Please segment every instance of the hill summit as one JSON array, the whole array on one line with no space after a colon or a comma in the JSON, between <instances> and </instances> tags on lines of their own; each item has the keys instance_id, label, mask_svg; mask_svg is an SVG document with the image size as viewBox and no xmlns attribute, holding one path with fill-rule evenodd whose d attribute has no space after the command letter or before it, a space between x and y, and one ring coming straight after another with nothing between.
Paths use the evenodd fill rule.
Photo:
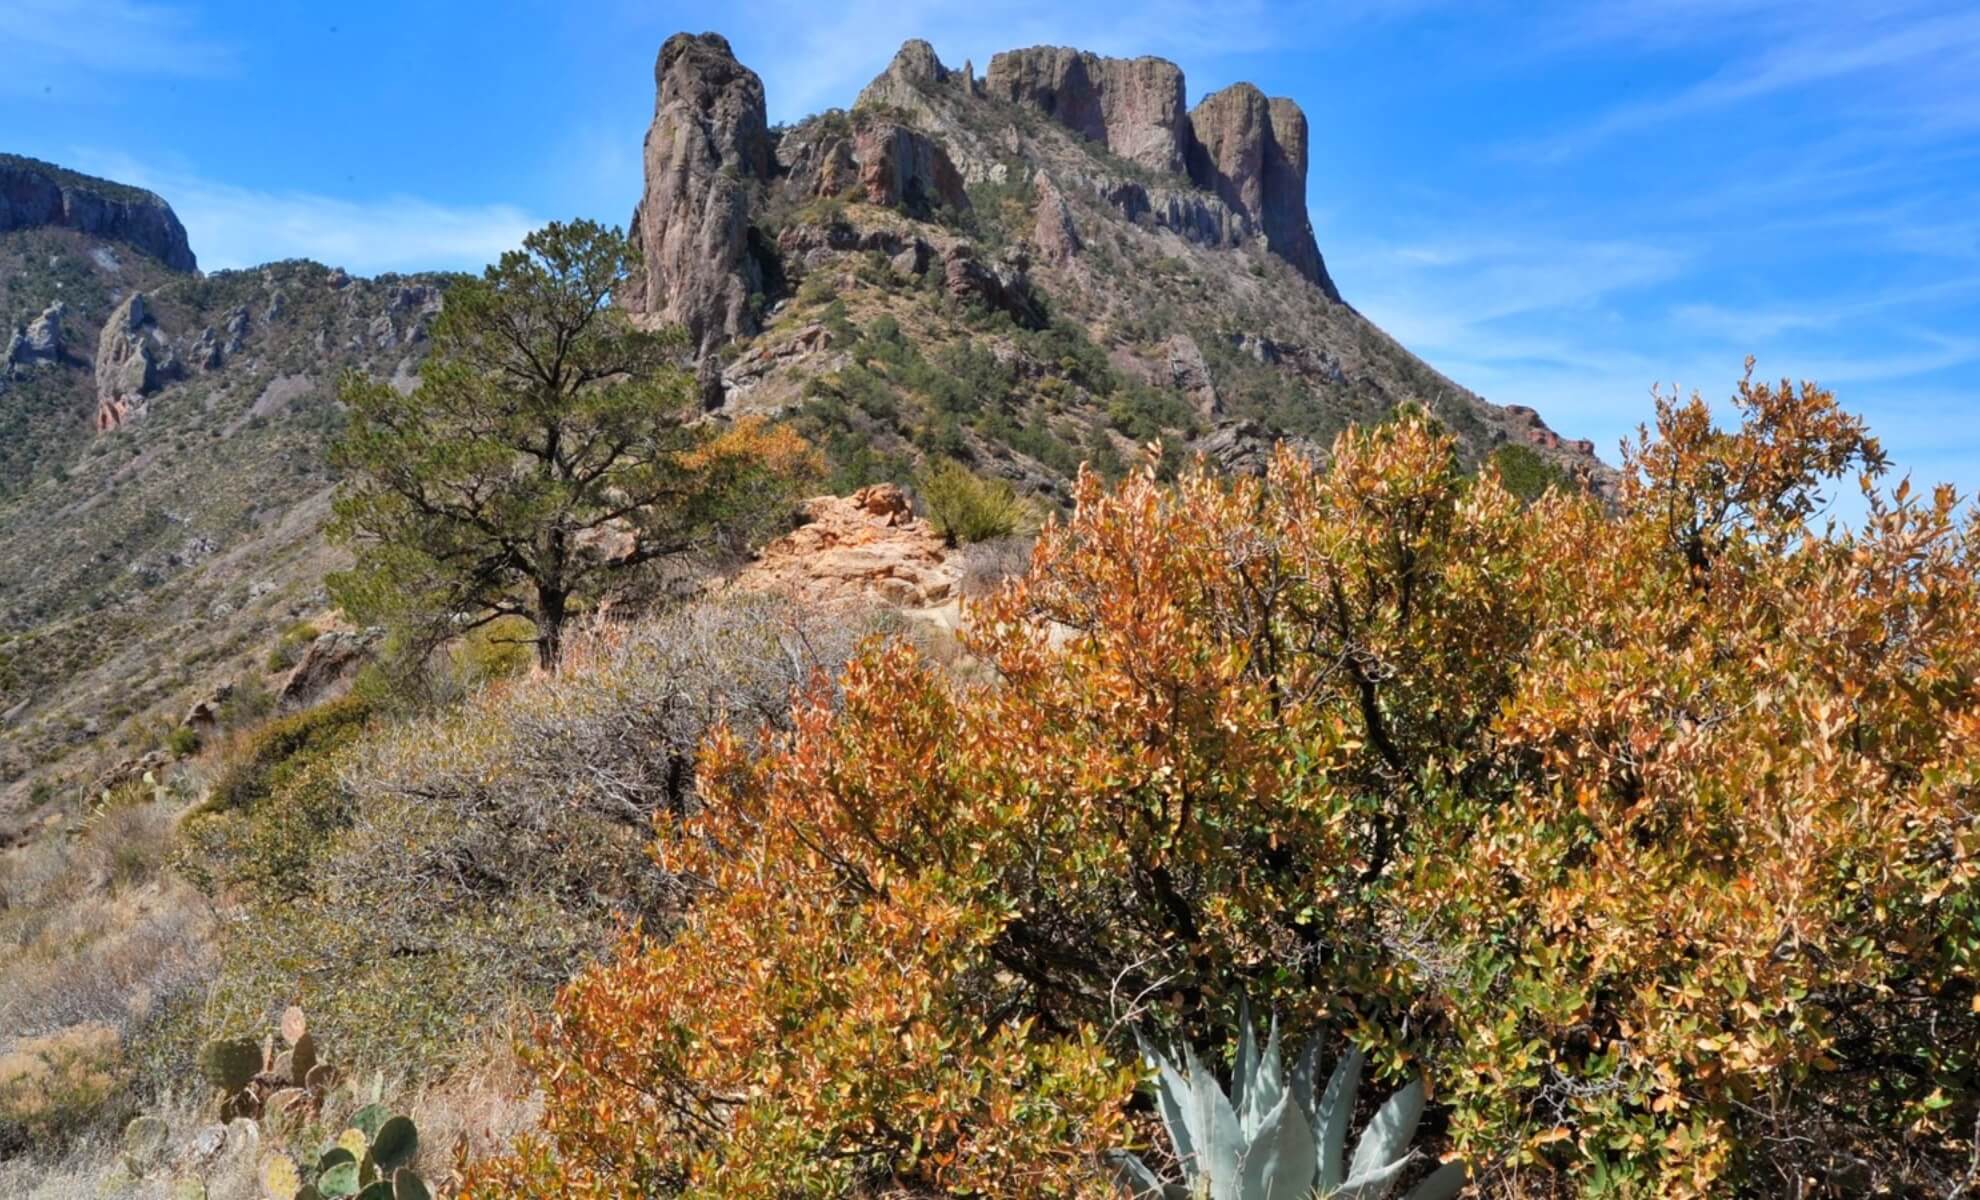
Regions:
<instances>
[{"instance_id":1,"label":"hill summit","mask_svg":"<svg viewBox=\"0 0 1980 1200\"><path fill-rule=\"evenodd\" d=\"M1297 103L1239 82L1186 107L1182 69L1160 58L1117 59L1057 46L999 52L984 73L945 66L927 41L909 40L853 103L781 128L767 122L765 85L718 33L669 37L656 60L656 109L645 143L645 186L631 221L644 252L645 279L623 302L650 323L686 329L710 410L797 415L825 443L888 463L946 453L1057 500L1080 459L1116 460L1149 440L1207 453L1228 469L1256 467L1273 441L1290 438L1316 457L1339 429L1414 403L1455 430L1472 462L1510 442L1599 487L1607 477L1588 444L1556 436L1529 407L1491 405L1415 358L1347 304L1326 266L1307 212L1309 127ZM879 480L864 473L841 480L848 488Z\"/></svg>"}]
</instances>

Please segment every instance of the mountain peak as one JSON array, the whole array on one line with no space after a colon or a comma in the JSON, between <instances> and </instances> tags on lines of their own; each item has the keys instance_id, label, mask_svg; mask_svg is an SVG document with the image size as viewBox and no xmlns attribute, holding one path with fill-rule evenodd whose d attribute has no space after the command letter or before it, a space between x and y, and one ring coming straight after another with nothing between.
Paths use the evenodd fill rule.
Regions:
<instances>
[{"instance_id":1,"label":"mountain peak","mask_svg":"<svg viewBox=\"0 0 1980 1200\"><path fill-rule=\"evenodd\" d=\"M88 175L25 156L0 153L0 232L44 226L64 227L123 243L150 255L173 271L196 272L197 262L178 217L163 199L147 190Z\"/></svg>"}]
</instances>

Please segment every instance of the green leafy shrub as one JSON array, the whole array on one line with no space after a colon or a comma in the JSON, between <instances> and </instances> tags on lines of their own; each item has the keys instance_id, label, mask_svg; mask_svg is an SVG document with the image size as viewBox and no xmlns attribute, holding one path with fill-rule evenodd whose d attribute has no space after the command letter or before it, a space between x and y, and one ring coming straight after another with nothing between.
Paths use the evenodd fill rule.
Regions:
<instances>
[{"instance_id":1,"label":"green leafy shrub","mask_svg":"<svg viewBox=\"0 0 1980 1200\"><path fill-rule=\"evenodd\" d=\"M165 748L177 758L186 758L198 753L202 745L202 740L197 730L191 726L181 725L174 728L165 736Z\"/></svg>"},{"instance_id":2,"label":"green leafy shrub","mask_svg":"<svg viewBox=\"0 0 1980 1200\"><path fill-rule=\"evenodd\" d=\"M1038 519L1035 507L1018 496L1009 481L981 478L951 459L939 459L916 480L919 497L930 520L952 546L1008 537L1035 529Z\"/></svg>"},{"instance_id":3,"label":"green leafy shrub","mask_svg":"<svg viewBox=\"0 0 1980 1200\"><path fill-rule=\"evenodd\" d=\"M1548 461L1530 446L1518 443L1508 443L1494 450L1487 458L1488 465L1497 472L1500 482L1508 491L1528 502L1536 500L1551 487L1565 491L1572 488L1572 480L1560 467Z\"/></svg>"}]
</instances>

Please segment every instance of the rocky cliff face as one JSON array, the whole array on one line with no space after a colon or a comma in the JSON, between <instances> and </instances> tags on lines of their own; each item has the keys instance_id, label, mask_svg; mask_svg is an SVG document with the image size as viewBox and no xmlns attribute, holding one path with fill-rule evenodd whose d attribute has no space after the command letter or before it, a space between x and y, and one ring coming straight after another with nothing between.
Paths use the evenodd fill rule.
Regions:
<instances>
[{"instance_id":1,"label":"rocky cliff face","mask_svg":"<svg viewBox=\"0 0 1980 1200\"><path fill-rule=\"evenodd\" d=\"M1260 227L1268 247L1336 300L1340 296L1325 268L1307 216L1306 197L1308 131L1305 116L1296 103L1286 98L1267 99L1255 86L1242 82L1206 97L1190 114L1195 140L1190 158L1190 176L1198 185L1213 191Z\"/></svg>"},{"instance_id":2,"label":"rocky cliff face","mask_svg":"<svg viewBox=\"0 0 1980 1200\"><path fill-rule=\"evenodd\" d=\"M26 157L0 154L0 232L42 226L63 227L139 249L175 271L190 272L198 268L182 225L167 203L151 192L84 175Z\"/></svg>"},{"instance_id":3,"label":"rocky cliff face","mask_svg":"<svg viewBox=\"0 0 1980 1200\"><path fill-rule=\"evenodd\" d=\"M654 118L644 143L646 189L631 222L644 253L645 287L625 300L626 308L659 324L677 323L685 327L693 343L704 351L727 339L757 328L749 298L764 291L763 261L750 244L751 187L770 178L772 160L761 79L736 61L727 41L717 34L682 34L667 39L656 62L657 99Z\"/></svg>"},{"instance_id":4,"label":"rocky cliff face","mask_svg":"<svg viewBox=\"0 0 1980 1200\"><path fill-rule=\"evenodd\" d=\"M1268 247L1334 300L1341 298L1323 263L1307 212L1308 129L1302 109L1289 98L1266 98L1255 86L1243 82L1208 96L1194 110L1184 113L1184 76L1176 65L1157 58L1113 59L1060 47L1037 47L995 55L983 84L988 96L1037 110L1131 162L1154 171L1185 175L1193 186L1214 193L1237 218L1236 227L1220 213L1171 192L1158 197L1167 225L1194 233L1196 241L1230 242L1258 232ZM1138 182L1119 186L1124 207L1155 213L1158 199Z\"/></svg>"},{"instance_id":5,"label":"rocky cliff face","mask_svg":"<svg viewBox=\"0 0 1980 1200\"><path fill-rule=\"evenodd\" d=\"M986 96L1035 108L1125 159L1157 172L1183 172L1192 138L1184 106L1184 77L1177 65L1158 58L1114 59L1064 47L1039 47L994 55L983 82Z\"/></svg>"}]
</instances>

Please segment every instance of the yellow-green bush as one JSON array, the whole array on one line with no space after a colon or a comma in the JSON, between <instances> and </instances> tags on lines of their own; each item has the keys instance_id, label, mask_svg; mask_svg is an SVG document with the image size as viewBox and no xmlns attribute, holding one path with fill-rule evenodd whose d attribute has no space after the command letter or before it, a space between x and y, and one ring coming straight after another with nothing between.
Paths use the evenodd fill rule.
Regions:
<instances>
[{"instance_id":1,"label":"yellow-green bush","mask_svg":"<svg viewBox=\"0 0 1980 1200\"><path fill-rule=\"evenodd\" d=\"M917 492L929 520L951 545L974 543L1032 531L1038 526L1038 512L1032 504L1017 495L1009 481L979 477L952 459L941 458L928 467L917 479Z\"/></svg>"}]
</instances>

